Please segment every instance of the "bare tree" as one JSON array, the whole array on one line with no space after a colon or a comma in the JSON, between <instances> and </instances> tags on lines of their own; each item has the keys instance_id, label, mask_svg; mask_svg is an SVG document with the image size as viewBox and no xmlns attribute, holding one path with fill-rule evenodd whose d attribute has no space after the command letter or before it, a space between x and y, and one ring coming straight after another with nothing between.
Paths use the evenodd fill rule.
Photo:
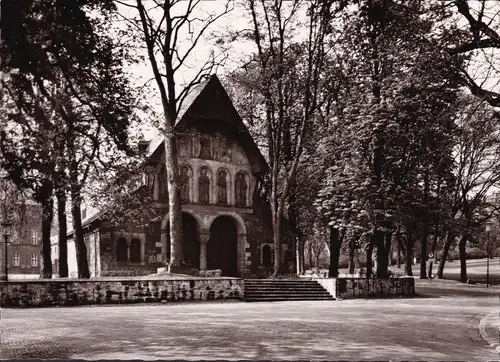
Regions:
<instances>
[{"instance_id":1,"label":"bare tree","mask_svg":"<svg viewBox=\"0 0 500 362\"><path fill-rule=\"evenodd\" d=\"M497 3L487 0L478 0L473 2L466 0L456 0L448 3L454 7L459 16L458 18L460 22L466 21L469 26L465 36L461 36L459 44L449 48L448 52L453 55L459 54L465 56L470 56L482 63L479 67L475 64L469 67L459 67L459 73L463 84L468 87L473 94L489 103L491 106L500 107L500 92L494 89L498 87L498 77L500 74L498 66L498 55L500 51L500 10Z\"/></svg>"},{"instance_id":2,"label":"bare tree","mask_svg":"<svg viewBox=\"0 0 500 362\"><path fill-rule=\"evenodd\" d=\"M174 129L180 109L184 101L193 88L213 73L224 60L224 55L216 54L213 50L205 62L199 67L196 73L181 91L177 93L178 74L180 69L187 64L210 27L220 18L233 9L229 1L225 5L223 11L218 14L201 15L197 14L201 6L201 0L167 0L163 1L157 0L147 1L137 0L133 2L116 2L129 10L134 10L135 16L131 18L121 15L127 20L131 27L139 37L140 42L145 46L148 58L161 99L163 117L164 121L162 125L165 147L169 211L169 226L171 255L170 266L180 266L182 232L181 211L178 178L178 163ZM183 38L186 34L189 38L190 43L185 49L181 46Z\"/></svg>"},{"instance_id":3,"label":"bare tree","mask_svg":"<svg viewBox=\"0 0 500 362\"><path fill-rule=\"evenodd\" d=\"M321 71L325 56L329 31L329 24L334 1L289 1L277 0L268 2L252 0L248 0L243 3L251 18L251 31L247 35L254 43L257 50L251 62L256 64L257 73L254 82L254 90L260 93L264 110L262 118L265 126L268 155L270 166L270 198L273 226L273 236L276 254L274 269L275 276L281 272L281 237L282 221L290 194L294 184L298 166L303 152L305 137L312 119L316 118L321 102ZM298 41L294 30L302 12L306 13L306 39L302 42Z\"/></svg>"},{"instance_id":4,"label":"bare tree","mask_svg":"<svg viewBox=\"0 0 500 362\"><path fill-rule=\"evenodd\" d=\"M488 196L494 188L500 184L500 131L494 116L493 109L484 101L471 96L465 96L460 100L461 111L457 118L459 133L455 148L456 178L454 201L451 212L456 223L455 231L451 230L445 243L444 250L438 272L438 276L442 277L443 270L447 252L458 232L460 232L459 248L461 267L461 282L467 281L466 261L466 243L472 241L472 232L491 218L496 209L488 203Z\"/></svg>"}]
</instances>

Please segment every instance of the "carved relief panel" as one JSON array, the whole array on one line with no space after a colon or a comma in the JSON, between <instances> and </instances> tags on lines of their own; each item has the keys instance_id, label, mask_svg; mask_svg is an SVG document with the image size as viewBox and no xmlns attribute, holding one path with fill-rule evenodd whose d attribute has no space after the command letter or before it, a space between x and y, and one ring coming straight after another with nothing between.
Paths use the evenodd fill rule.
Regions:
<instances>
[{"instance_id":1,"label":"carved relief panel","mask_svg":"<svg viewBox=\"0 0 500 362\"><path fill-rule=\"evenodd\" d=\"M191 167L187 165L181 165L179 172L179 176L180 194L181 202L185 203L193 201L192 192L193 194L193 173Z\"/></svg>"},{"instance_id":2,"label":"carved relief panel","mask_svg":"<svg viewBox=\"0 0 500 362\"><path fill-rule=\"evenodd\" d=\"M214 134L199 134L193 137L193 157L208 160L213 160L227 163L248 164L248 160L246 155L242 148L234 142L221 134L218 133Z\"/></svg>"},{"instance_id":3,"label":"carved relief panel","mask_svg":"<svg viewBox=\"0 0 500 362\"><path fill-rule=\"evenodd\" d=\"M177 144L178 156L181 157L192 157L192 147L191 137L187 136L179 136L177 140Z\"/></svg>"},{"instance_id":4,"label":"carved relief panel","mask_svg":"<svg viewBox=\"0 0 500 362\"><path fill-rule=\"evenodd\" d=\"M210 190L212 174L211 170L208 167L204 166L200 168L198 178L198 202L201 203L206 204L210 203Z\"/></svg>"}]
</instances>

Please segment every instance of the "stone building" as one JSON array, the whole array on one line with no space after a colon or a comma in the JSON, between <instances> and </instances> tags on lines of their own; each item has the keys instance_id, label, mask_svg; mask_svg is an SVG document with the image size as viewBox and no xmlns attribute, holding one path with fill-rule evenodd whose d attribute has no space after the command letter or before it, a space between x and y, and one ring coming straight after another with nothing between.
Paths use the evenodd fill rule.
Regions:
<instances>
[{"instance_id":1,"label":"stone building","mask_svg":"<svg viewBox=\"0 0 500 362\"><path fill-rule=\"evenodd\" d=\"M189 95L179 113L176 126L180 190L182 205L183 243L181 250L182 265L187 269L198 270L222 269L222 275L233 276L242 276L260 269L271 269L274 258L270 208L260 196L262 177L269 167L217 77L214 75ZM146 226L139 226L124 222L119 225L108 220L105 213L98 213L84 220L85 235L91 276L145 274L160 266L170 257L170 248L168 228L168 196L166 185L165 155L163 137L157 137L144 148L146 167L142 185L138 191L149 201L147 206L154 211ZM284 261L288 245L282 245ZM72 241L70 236L68 250L72 255ZM76 271L76 265L69 265L70 273Z\"/></svg>"},{"instance_id":2,"label":"stone building","mask_svg":"<svg viewBox=\"0 0 500 362\"><path fill-rule=\"evenodd\" d=\"M27 201L15 208L18 214L12 218L13 224L11 230L11 234L8 238L7 253L7 257L5 257L5 244L2 227L0 225L0 271L1 279L5 278L5 264L7 261L7 271L9 280L20 279L34 279L40 277L41 250L42 238L41 230L42 224L41 210L37 203Z\"/></svg>"}]
</instances>

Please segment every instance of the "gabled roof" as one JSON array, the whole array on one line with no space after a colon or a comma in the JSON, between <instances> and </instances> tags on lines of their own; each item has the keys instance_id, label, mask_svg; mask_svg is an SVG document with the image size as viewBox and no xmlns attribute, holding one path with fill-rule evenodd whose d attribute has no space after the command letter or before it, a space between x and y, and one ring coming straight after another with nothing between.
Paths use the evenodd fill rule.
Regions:
<instances>
[{"instance_id":1,"label":"gabled roof","mask_svg":"<svg viewBox=\"0 0 500 362\"><path fill-rule=\"evenodd\" d=\"M215 73L210 78L196 86L192 90L185 99L179 110L175 127L179 128L189 123L204 125L217 122L219 126L225 129L231 129L246 152L252 165L253 173L265 172L268 170L268 166L258 147L249 132L235 108L230 98ZM164 137L161 135L153 139L150 143L146 153L147 157L151 157L158 149L162 148Z\"/></svg>"}]
</instances>

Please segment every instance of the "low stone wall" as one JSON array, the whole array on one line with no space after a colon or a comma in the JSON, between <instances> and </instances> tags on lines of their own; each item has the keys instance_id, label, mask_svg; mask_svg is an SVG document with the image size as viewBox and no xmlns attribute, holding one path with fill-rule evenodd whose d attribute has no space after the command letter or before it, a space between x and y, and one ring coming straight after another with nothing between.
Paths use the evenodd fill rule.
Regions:
<instances>
[{"instance_id":1,"label":"low stone wall","mask_svg":"<svg viewBox=\"0 0 500 362\"><path fill-rule=\"evenodd\" d=\"M380 279L355 277L339 277L337 278L312 278L324 287L334 298L339 299L372 298L410 297L415 296L415 287L414 278L408 277Z\"/></svg>"},{"instance_id":2,"label":"low stone wall","mask_svg":"<svg viewBox=\"0 0 500 362\"><path fill-rule=\"evenodd\" d=\"M415 297L415 287L414 278L410 277L392 278L383 279L369 278L344 277L342 278L336 278L335 285L335 290L336 298L344 299L365 298L379 298L402 297Z\"/></svg>"},{"instance_id":3,"label":"low stone wall","mask_svg":"<svg viewBox=\"0 0 500 362\"><path fill-rule=\"evenodd\" d=\"M244 296L243 280L235 278L204 278L182 279L143 279L139 280L132 278L115 279L109 278L98 278L100 279L42 280L0 282L0 307L30 307L53 306L85 305L94 304L120 304L144 302L155 302L193 300L220 300L231 299L242 300Z\"/></svg>"}]
</instances>

